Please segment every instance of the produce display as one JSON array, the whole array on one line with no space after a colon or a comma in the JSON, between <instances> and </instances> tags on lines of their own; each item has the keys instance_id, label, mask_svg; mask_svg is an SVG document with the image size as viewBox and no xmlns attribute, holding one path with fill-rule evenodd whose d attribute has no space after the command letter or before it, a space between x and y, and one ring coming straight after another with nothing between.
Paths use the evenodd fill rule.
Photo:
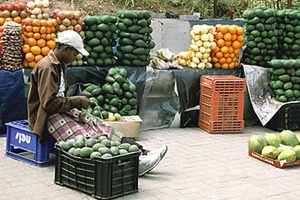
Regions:
<instances>
[{"instance_id":1,"label":"produce display","mask_svg":"<svg viewBox=\"0 0 300 200\"><path fill-rule=\"evenodd\" d=\"M23 68L22 63L23 62L22 57L22 47L23 43L21 35L22 35L21 28L20 24L12 21L4 24L4 29L2 37L3 46L2 47L2 68L10 71L14 71Z\"/></svg>"},{"instance_id":2,"label":"produce display","mask_svg":"<svg viewBox=\"0 0 300 200\"><path fill-rule=\"evenodd\" d=\"M82 38L84 38L83 23L83 13L79 11L61 10L55 9L52 14L53 16L57 21L57 25L56 30L57 28L57 33L67 30L73 30L77 32L81 35ZM71 63L71 66L82 66L83 64L83 57L79 52L75 60Z\"/></svg>"},{"instance_id":3,"label":"produce display","mask_svg":"<svg viewBox=\"0 0 300 200\"><path fill-rule=\"evenodd\" d=\"M287 58L295 59L299 58L300 52L300 11L298 10L287 9L285 10L278 10L276 13L277 20L278 26L278 42L279 46L277 56L278 54L278 58L289 59Z\"/></svg>"},{"instance_id":4,"label":"produce display","mask_svg":"<svg viewBox=\"0 0 300 200\"><path fill-rule=\"evenodd\" d=\"M116 55L118 59L118 64L122 65L135 66L147 66L150 62L150 51L155 47L155 43L151 35L153 30L151 26L151 12L144 10L123 10L118 13L118 24L117 22L118 30L118 35L119 35Z\"/></svg>"},{"instance_id":5,"label":"produce display","mask_svg":"<svg viewBox=\"0 0 300 200\"><path fill-rule=\"evenodd\" d=\"M216 46L212 52L211 54L212 60L212 62L215 68L227 69L231 69L239 66L238 60L239 61L240 50L244 44L244 31L243 27L236 25L225 25L217 24L216 26L216 30L214 34L214 40L216 44Z\"/></svg>"},{"instance_id":6,"label":"produce display","mask_svg":"<svg viewBox=\"0 0 300 200\"><path fill-rule=\"evenodd\" d=\"M50 1L48 0L36 0L32 1L27 1L27 6L28 12L30 16L30 18L37 19L49 19L51 11L50 6Z\"/></svg>"},{"instance_id":7,"label":"produce display","mask_svg":"<svg viewBox=\"0 0 300 200\"><path fill-rule=\"evenodd\" d=\"M119 120L121 116L128 116L137 114L137 96L136 87L128 78L126 69L121 67L115 67L109 69L107 75L105 79L106 83L102 86L98 86L94 84L85 84L86 87L82 90L81 95L89 97L92 102L92 106L87 109L87 112L97 117L110 120Z\"/></svg>"},{"instance_id":8,"label":"produce display","mask_svg":"<svg viewBox=\"0 0 300 200\"><path fill-rule=\"evenodd\" d=\"M282 102L295 101L299 101L300 99L300 58L299 60L293 59L272 59L268 64L272 67L267 71L270 75L270 86L274 92L276 100Z\"/></svg>"},{"instance_id":9,"label":"produce display","mask_svg":"<svg viewBox=\"0 0 300 200\"><path fill-rule=\"evenodd\" d=\"M70 154L74 156L83 158L92 159L97 158L108 159L114 157L114 156L123 155L133 152L138 152L139 150L140 149L136 145L132 145L128 143L122 143L118 141L112 141L106 136L108 135L101 135L93 136L89 138L87 138L81 135L77 135L74 139L70 139L66 141L60 141L57 143L62 149L66 151Z\"/></svg>"},{"instance_id":10,"label":"produce display","mask_svg":"<svg viewBox=\"0 0 300 200\"><path fill-rule=\"evenodd\" d=\"M276 19L276 10L266 7L261 6L253 8L249 8L244 11L242 15L246 28L245 34L247 38L246 47L243 57L243 63L248 64L262 66L268 66L268 62L273 59L276 59L277 57L276 53L278 48L278 33Z\"/></svg>"},{"instance_id":11,"label":"produce display","mask_svg":"<svg viewBox=\"0 0 300 200\"><path fill-rule=\"evenodd\" d=\"M248 140L248 148L253 151L266 157L276 160L281 161L286 160L286 162L293 162L297 160L300 160L300 134L296 134L293 132L289 130L284 130L279 133L279 136L273 133L265 133L265 135L258 135L260 134L252 135Z\"/></svg>"},{"instance_id":12,"label":"produce display","mask_svg":"<svg viewBox=\"0 0 300 200\"><path fill-rule=\"evenodd\" d=\"M84 27L85 37L84 44L85 48L90 54L87 60L87 64L91 66L111 66L116 64L116 60L114 54L113 48L116 44L117 34L116 29L117 31L116 21L117 23L117 17L110 15L88 15L84 17Z\"/></svg>"},{"instance_id":13,"label":"produce display","mask_svg":"<svg viewBox=\"0 0 300 200\"><path fill-rule=\"evenodd\" d=\"M49 51L55 47L56 29L57 23L57 19L39 19L27 18L22 21L23 35L23 39L24 43L23 47L24 59L23 63L24 67L34 68L37 62L47 55Z\"/></svg>"}]
</instances>

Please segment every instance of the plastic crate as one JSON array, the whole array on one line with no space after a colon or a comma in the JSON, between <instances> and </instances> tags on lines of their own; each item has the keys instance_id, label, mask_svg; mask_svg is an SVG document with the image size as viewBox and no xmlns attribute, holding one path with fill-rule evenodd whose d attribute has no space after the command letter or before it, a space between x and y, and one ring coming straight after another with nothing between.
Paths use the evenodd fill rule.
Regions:
<instances>
[{"instance_id":1,"label":"plastic crate","mask_svg":"<svg viewBox=\"0 0 300 200\"><path fill-rule=\"evenodd\" d=\"M139 158L140 152L134 152L124 155L115 156L108 159L97 158L93 159L82 158L74 156L61 149L57 144L56 147L56 158L57 160L55 168L55 183L61 185L69 187L91 195L96 198L101 199L111 199L133 193L138 191L138 174Z\"/></svg>"},{"instance_id":2,"label":"plastic crate","mask_svg":"<svg viewBox=\"0 0 300 200\"><path fill-rule=\"evenodd\" d=\"M288 104L284 104L279 110L265 126L271 129L276 131L289 130L295 131L296 130L300 130L300 103L290 103Z\"/></svg>"},{"instance_id":3,"label":"plastic crate","mask_svg":"<svg viewBox=\"0 0 300 200\"><path fill-rule=\"evenodd\" d=\"M55 139L49 135L47 139L47 144L41 144L39 141L39 137L35 134L30 131L28 127L28 120L21 120L19 121L15 121L6 123L6 156L22 161L29 164L42 167L48 165L55 163L55 148L54 150Z\"/></svg>"},{"instance_id":4,"label":"plastic crate","mask_svg":"<svg viewBox=\"0 0 300 200\"><path fill-rule=\"evenodd\" d=\"M203 75L200 79L200 98L199 105L200 105L198 126L203 129L211 133L242 133L244 126L243 113L244 115L244 94L246 90L246 83L245 79L237 77L231 75L221 76Z\"/></svg>"}]
</instances>

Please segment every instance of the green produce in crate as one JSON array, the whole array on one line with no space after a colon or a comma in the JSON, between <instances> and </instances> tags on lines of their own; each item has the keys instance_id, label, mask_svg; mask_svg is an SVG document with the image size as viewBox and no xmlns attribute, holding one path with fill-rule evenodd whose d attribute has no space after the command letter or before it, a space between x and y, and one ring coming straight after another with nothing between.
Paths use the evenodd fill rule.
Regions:
<instances>
[{"instance_id":1,"label":"green produce in crate","mask_svg":"<svg viewBox=\"0 0 300 200\"><path fill-rule=\"evenodd\" d=\"M266 140L268 145L274 146L275 147L279 147L280 141L279 143L279 139L275 134L271 133L265 133L264 137Z\"/></svg>"},{"instance_id":2,"label":"green produce in crate","mask_svg":"<svg viewBox=\"0 0 300 200\"><path fill-rule=\"evenodd\" d=\"M296 160L299 160L300 158L300 145L297 145L292 148L292 149L296 154Z\"/></svg>"},{"instance_id":3,"label":"green produce in crate","mask_svg":"<svg viewBox=\"0 0 300 200\"><path fill-rule=\"evenodd\" d=\"M279 139L281 144L291 146L293 147L299 144L298 138L297 137L293 131L289 130L285 130L281 131L279 135Z\"/></svg>"},{"instance_id":4,"label":"green produce in crate","mask_svg":"<svg viewBox=\"0 0 300 200\"><path fill-rule=\"evenodd\" d=\"M279 153L278 149L274 146L273 146L267 145L269 146L265 146L262 150L261 155L267 157L274 159L276 159L278 157Z\"/></svg>"},{"instance_id":5,"label":"green produce in crate","mask_svg":"<svg viewBox=\"0 0 300 200\"><path fill-rule=\"evenodd\" d=\"M267 142L265 138L261 135L251 135L251 136L248 141L248 148L253 151L259 153L260 155L262 150L266 145L267 147Z\"/></svg>"},{"instance_id":6,"label":"green produce in crate","mask_svg":"<svg viewBox=\"0 0 300 200\"><path fill-rule=\"evenodd\" d=\"M278 155L278 159L279 161L286 160L288 162L294 162L296 159L296 153L291 149L285 149Z\"/></svg>"}]
</instances>

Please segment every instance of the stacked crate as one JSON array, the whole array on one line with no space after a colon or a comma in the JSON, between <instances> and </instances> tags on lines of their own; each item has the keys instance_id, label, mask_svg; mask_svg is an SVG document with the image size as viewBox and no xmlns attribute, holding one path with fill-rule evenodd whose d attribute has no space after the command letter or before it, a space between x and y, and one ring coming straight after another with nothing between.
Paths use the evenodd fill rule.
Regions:
<instances>
[{"instance_id":1,"label":"stacked crate","mask_svg":"<svg viewBox=\"0 0 300 200\"><path fill-rule=\"evenodd\" d=\"M199 127L206 131L210 133L239 133L243 132L244 126L243 114L244 106L244 93L246 90L246 83L245 79L236 77L231 75L225 75L221 76L217 75L203 75L200 79L200 103L199 101L200 108L199 119L198 123Z\"/></svg>"}]
</instances>

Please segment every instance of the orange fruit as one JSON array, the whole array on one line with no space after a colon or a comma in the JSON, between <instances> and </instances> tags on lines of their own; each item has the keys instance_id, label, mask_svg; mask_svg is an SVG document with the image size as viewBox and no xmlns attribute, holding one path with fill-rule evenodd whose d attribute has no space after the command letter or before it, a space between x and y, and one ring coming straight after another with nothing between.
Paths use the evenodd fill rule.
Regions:
<instances>
[{"instance_id":1,"label":"orange fruit","mask_svg":"<svg viewBox=\"0 0 300 200\"><path fill-rule=\"evenodd\" d=\"M221 68L221 64L219 63L215 63L214 66L216 68Z\"/></svg>"},{"instance_id":2,"label":"orange fruit","mask_svg":"<svg viewBox=\"0 0 300 200\"><path fill-rule=\"evenodd\" d=\"M42 33L41 35L41 39L46 39L46 33Z\"/></svg>"},{"instance_id":3,"label":"orange fruit","mask_svg":"<svg viewBox=\"0 0 300 200\"><path fill-rule=\"evenodd\" d=\"M230 41L226 41L225 44L227 47L230 47L232 42Z\"/></svg>"},{"instance_id":4,"label":"orange fruit","mask_svg":"<svg viewBox=\"0 0 300 200\"><path fill-rule=\"evenodd\" d=\"M238 26L237 29L236 34L239 35L243 35L244 31L243 27Z\"/></svg>"},{"instance_id":5,"label":"orange fruit","mask_svg":"<svg viewBox=\"0 0 300 200\"><path fill-rule=\"evenodd\" d=\"M25 68L29 67L28 61L24 59L23 61L23 65Z\"/></svg>"},{"instance_id":6,"label":"orange fruit","mask_svg":"<svg viewBox=\"0 0 300 200\"><path fill-rule=\"evenodd\" d=\"M22 22L22 18L19 16L17 16L13 18L13 21L20 24Z\"/></svg>"},{"instance_id":7,"label":"orange fruit","mask_svg":"<svg viewBox=\"0 0 300 200\"><path fill-rule=\"evenodd\" d=\"M36 39L34 38L28 38L27 43L29 46L35 46L37 43Z\"/></svg>"},{"instance_id":8,"label":"orange fruit","mask_svg":"<svg viewBox=\"0 0 300 200\"><path fill-rule=\"evenodd\" d=\"M228 63L225 63L221 65L221 68L224 69L228 69L229 65L228 67Z\"/></svg>"},{"instance_id":9,"label":"orange fruit","mask_svg":"<svg viewBox=\"0 0 300 200\"><path fill-rule=\"evenodd\" d=\"M40 25L46 27L48 26L47 20L45 19L41 19L40 21Z\"/></svg>"},{"instance_id":10,"label":"orange fruit","mask_svg":"<svg viewBox=\"0 0 300 200\"><path fill-rule=\"evenodd\" d=\"M35 58L34 62L35 61L37 64L43 57L43 55L36 55Z\"/></svg>"},{"instance_id":11,"label":"orange fruit","mask_svg":"<svg viewBox=\"0 0 300 200\"><path fill-rule=\"evenodd\" d=\"M213 64L214 63L218 63L219 61L219 59L217 57L213 56L212 59Z\"/></svg>"},{"instance_id":12,"label":"orange fruit","mask_svg":"<svg viewBox=\"0 0 300 200\"><path fill-rule=\"evenodd\" d=\"M229 56L231 58L235 58L236 55L234 53L230 53Z\"/></svg>"},{"instance_id":13,"label":"orange fruit","mask_svg":"<svg viewBox=\"0 0 300 200\"><path fill-rule=\"evenodd\" d=\"M41 48L38 46L32 46L31 48L31 52L35 55L40 55L41 53Z\"/></svg>"},{"instance_id":14,"label":"orange fruit","mask_svg":"<svg viewBox=\"0 0 300 200\"><path fill-rule=\"evenodd\" d=\"M27 32L27 37L29 38L33 38L34 37L34 33L32 32Z\"/></svg>"},{"instance_id":15,"label":"orange fruit","mask_svg":"<svg viewBox=\"0 0 300 200\"><path fill-rule=\"evenodd\" d=\"M213 50L214 53L216 53L220 51L220 47L216 46Z\"/></svg>"},{"instance_id":16,"label":"orange fruit","mask_svg":"<svg viewBox=\"0 0 300 200\"><path fill-rule=\"evenodd\" d=\"M40 31L39 32L43 34L44 33L46 33L47 28L45 26L41 26L40 29Z\"/></svg>"},{"instance_id":17,"label":"orange fruit","mask_svg":"<svg viewBox=\"0 0 300 200\"><path fill-rule=\"evenodd\" d=\"M48 46L44 46L43 48L42 46L41 53L44 57L45 56L49 53L50 49Z\"/></svg>"},{"instance_id":18,"label":"orange fruit","mask_svg":"<svg viewBox=\"0 0 300 200\"><path fill-rule=\"evenodd\" d=\"M228 57L226 60L228 64L232 63L232 58Z\"/></svg>"},{"instance_id":19,"label":"orange fruit","mask_svg":"<svg viewBox=\"0 0 300 200\"><path fill-rule=\"evenodd\" d=\"M53 41L56 37L56 34L55 33L51 33L51 37Z\"/></svg>"},{"instance_id":20,"label":"orange fruit","mask_svg":"<svg viewBox=\"0 0 300 200\"><path fill-rule=\"evenodd\" d=\"M36 64L36 62L34 61L30 61L32 62L28 62L28 66L31 68L34 68Z\"/></svg>"},{"instance_id":21,"label":"orange fruit","mask_svg":"<svg viewBox=\"0 0 300 200\"><path fill-rule=\"evenodd\" d=\"M42 38L46 40L51 40L52 39L51 34L45 34L45 38Z\"/></svg>"},{"instance_id":22,"label":"orange fruit","mask_svg":"<svg viewBox=\"0 0 300 200\"><path fill-rule=\"evenodd\" d=\"M237 27L239 26L235 25L230 25L228 28L229 33L232 34L236 34L237 30Z\"/></svg>"},{"instance_id":23,"label":"orange fruit","mask_svg":"<svg viewBox=\"0 0 300 200\"><path fill-rule=\"evenodd\" d=\"M51 33L56 33L56 27L54 26L49 27L51 28Z\"/></svg>"},{"instance_id":24,"label":"orange fruit","mask_svg":"<svg viewBox=\"0 0 300 200\"><path fill-rule=\"evenodd\" d=\"M32 52L29 52L25 54L25 60L29 62L35 61L34 60L35 56L34 55Z\"/></svg>"},{"instance_id":25,"label":"orange fruit","mask_svg":"<svg viewBox=\"0 0 300 200\"><path fill-rule=\"evenodd\" d=\"M10 17L9 17L5 19L5 22L13 21L14 20Z\"/></svg>"},{"instance_id":26,"label":"orange fruit","mask_svg":"<svg viewBox=\"0 0 300 200\"><path fill-rule=\"evenodd\" d=\"M228 53L228 47L226 46L223 46L223 48L222 46L220 50L223 54Z\"/></svg>"},{"instance_id":27,"label":"orange fruit","mask_svg":"<svg viewBox=\"0 0 300 200\"><path fill-rule=\"evenodd\" d=\"M224 36L221 32L217 32L215 35L215 38L218 39L222 39Z\"/></svg>"},{"instance_id":28,"label":"orange fruit","mask_svg":"<svg viewBox=\"0 0 300 200\"><path fill-rule=\"evenodd\" d=\"M22 24L26 25L27 26L32 25L33 18L28 17L28 18L23 19Z\"/></svg>"},{"instance_id":29,"label":"orange fruit","mask_svg":"<svg viewBox=\"0 0 300 200\"><path fill-rule=\"evenodd\" d=\"M41 38L41 34L37 32L35 33L33 33L33 38L37 40Z\"/></svg>"},{"instance_id":30,"label":"orange fruit","mask_svg":"<svg viewBox=\"0 0 300 200\"><path fill-rule=\"evenodd\" d=\"M51 19L50 21L52 22L52 26L57 26L58 24L58 23L56 19Z\"/></svg>"},{"instance_id":31,"label":"orange fruit","mask_svg":"<svg viewBox=\"0 0 300 200\"><path fill-rule=\"evenodd\" d=\"M228 49L228 53L233 53L234 49L232 46L229 46Z\"/></svg>"},{"instance_id":32,"label":"orange fruit","mask_svg":"<svg viewBox=\"0 0 300 200\"><path fill-rule=\"evenodd\" d=\"M53 21L49 19L49 20L46 21L47 25L47 27L52 27L53 26L52 22Z\"/></svg>"},{"instance_id":33,"label":"orange fruit","mask_svg":"<svg viewBox=\"0 0 300 200\"><path fill-rule=\"evenodd\" d=\"M224 36L224 40L227 41L231 41L232 38L230 33L226 33Z\"/></svg>"},{"instance_id":34,"label":"orange fruit","mask_svg":"<svg viewBox=\"0 0 300 200\"><path fill-rule=\"evenodd\" d=\"M227 32L228 34L228 29L229 25L222 25L220 28L220 31L224 36Z\"/></svg>"},{"instance_id":35,"label":"orange fruit","mask_svg":"<svg viewBox=\"0 0 300 200\"><path fill-rule=\"evenodd\" d=\"M217 32L219 32L222 26L221 24L216 24L215 27Z\"/></svg>"},{"instance_id":36,"label":"orange fruit","mask_svg":"<svg viewBox=\"0 0 300 200\"><path fill-rule=\"evenodd\" d=\"M220 39L218 40L217 41L217 46L221 47L225 46L225 42L224 39Z\"/></svg>"},{"instance_id":37,"label":"orange fruit","mask_svg":"<svg viewBox=\"0 0 300 200\"><path fill-rule=\"evenodd\" d=\"M33 27L31 25L27 25L25 28L26 31L28 32L32 32L33 31Z\"/></svg>"},{"instance_id":38,"label":"orange fruit","mask_svg":"<svg viewBox=\"0 0 300 200\"><path fill-rule=\"evenodd\" d=\"M241 47L241 43L238 41L233 41L232 43L232 47L235 49L239 49Z\"/></svg>"},{"instance_id":39,"label":"orange fruit","mask_svg":"<svg viewBox=\"0 0 300 200\"><path fill-rule=\"evenodd\" d=\"M33 26L37 26L40 27L41 25L41 20L37 19L33 19L32 24Z\"/></svg>"},{"instance_id":40,"label":"orange fruit","mask_svg":"<svg viewBox=\"0 0 300 200\"><path fill-rule=\"evenodd\" d=\"M30 46L28 44L24 44L22 48L23 53L25 53L25 54L30 52Z\"/></svg>"},{"instance_id":41,"label":"orange fruit","mask_svg":"<svg viewBox=\"0 0 300 200\"><path fill-rule=\"evenodd\" d=\"M46 40L44 39L40 39L38 40L37 41L37 46L41 47L41 48L45 46L46 46Z\"/></svg>"},{"instance_id":42,"label":"orange fruit","mask_svg":"<svg viewBox=\"0 0 300 200\"><path fill-rule=\"evenodd\" d=\"M240 49L234 49L234 52L232 52L236 55L239 55Z\"/></svg>"},{"instance_id":43,"label":"orange fruit","mask_svg":"<svg viewBox=\"0 0 300 200\"><path fill-rule=\"evenodd\" d=\"M229 58L230 56L230 54L228 53L224 53L223 56L225 58Z\"/></svg>"},{"instance_id":44,"label":"orange fruit","mask_svg":"<svg viewBox=\"0 0 300 200\"><path fill-rule=\"evenodd\" d=\"M33 26L32 29L32 31L38 33L36 32L40 32L40 27L38 26Z\"/></svg>"},{"instance_id":45,"label":"orange fruit","mask_svg":"<svg viewBox=\"0 0 300 200\"><path fill-rule=\"evenodd\" d=\"M236 34L232 34L231 37L231 41L233 41L237 40L237 35Z\"/></svg>"},{"instance_id":46,"label":"orange fruit","mask_svg":"<svg viewBox=\"0 0 300 200\"><path fill-rule=\"evenodd\" d=\"M221 52L217 52L215 56L217 56L215 57L219 59L223 58L223 53Z\"/></svg>"},{"instance_id":47,"label":"orange fruit","mask_svg":"<svg viewBox=\"0 0 300 200\"><path fill-rule=\"evenodd\" d=\"M233 62L229 63L228 62L228 67L231 69L235 68L235 63Z\"/></svg>"},{"instance_id":48,"label":"orange fruit","mask_svg":"<svg viewBox=\"0 0 300 200\"><path fill-rule=\"evenodd\" d=\"M46 27L46 33L48 34L52 33L51 27Z\"/></svg>"},{"instance_id":49,"label":"orange fruit","mask_svg":"<svg viewBox=\"0 0 300 200\"><path fill-rule=\"evenodd\" d=\"M47 45L50 49L54 49L56 44L55 45L55 41L53 40L49 40L47 41Z\"/></svg>"},{"instance_id":50,"label":"orange fruit","mask_svg":"<svg viewBox=\"0 0 300 200\"><path fill-rule=\"evenodd\" d=\"M224 58L219 59L219 62L221 65L227 62L226 58L222 57Z\"/></svg>"},{"instance_id":51,"label":"orange fruit","mask_svg":"<svg viewBox=\"0 0 300 200\"><path fill-rule=\"evenodd\" d=\"M2 16L0 19L0 26L2 26L5 22L5 20Z\"/></svg>"},{"instance_id":52,"label":"orange fruit","mask_svg":"<svg viewBox=\"0 0 300 200\"><path fill-rule=\"evenodd\" d=\"M237 38L237 41L242 42L244 41L244 36L243 35L239 35Z\"/></svg>"}]
</instances>

